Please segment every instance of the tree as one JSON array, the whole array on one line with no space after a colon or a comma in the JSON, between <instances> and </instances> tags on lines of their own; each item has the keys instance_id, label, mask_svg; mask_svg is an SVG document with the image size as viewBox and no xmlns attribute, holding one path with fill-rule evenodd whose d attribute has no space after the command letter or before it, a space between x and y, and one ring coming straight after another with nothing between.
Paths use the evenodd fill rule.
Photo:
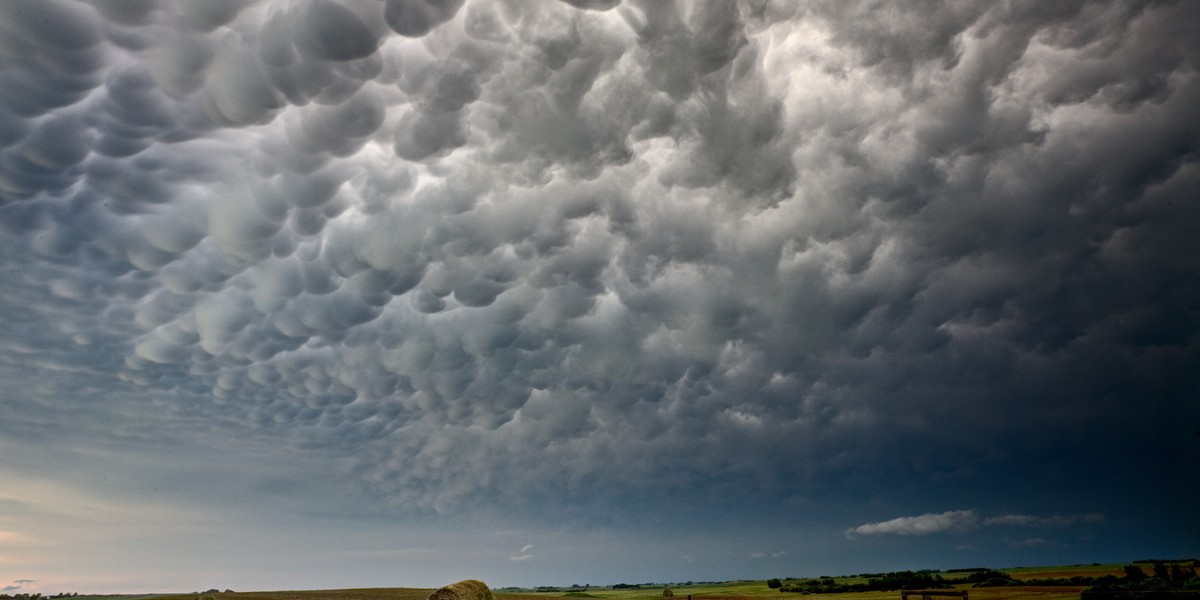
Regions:
<instances>
[{"instance_id":1,"label":"tree","mask_svg":"<svg viewBox=\"0 0 1200 600\"><path fill-rule=\"evenodd\" d=\"M1144 579L1147 577L1144 571L1138 565L1126 565L1124 568L1125 578L1132 581L1139 581Z\"/></svg>"},{"instance_id":2,"label":"tree","mask_svg":"<svg viewBox=\"0 0 1200 600\"><path fill-rule=\"evenodd\" d=\"M782 584L779 578L772 578L767 581L767 586L771 589L777 589L782 587Z\"/></svg>"},{"instance_id":3,"label":"tree","mask_svg":"<svg viewBox=\"0 0 1200 600\"><path fill-rule=\"evenodd\" d=\"M1154 563L1152 568L1154 576L1165 581L1170 581L1171 579L1168 568L1164 563L1158 562Z\"/></svg>"}]
</instances>

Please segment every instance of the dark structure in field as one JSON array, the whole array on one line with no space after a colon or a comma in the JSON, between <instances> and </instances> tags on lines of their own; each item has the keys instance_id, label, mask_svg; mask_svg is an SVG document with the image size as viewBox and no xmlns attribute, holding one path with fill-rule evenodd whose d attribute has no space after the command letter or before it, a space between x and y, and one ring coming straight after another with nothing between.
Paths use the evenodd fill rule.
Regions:
<instances>
[{"instance_id":1,"label":"dark structure in field","mask_svg":"<svg viewBox=\"0 0 1200 600\"><path fill-rule=\"evenodd\" d=\"M931 597L937 596L954 597L960 597L964 600L968 600L968 594L967 590L903 590L901 593L901 600L909 600L910 597L920 596L922 600L931 600Z\"/></svg>"}]
</instances>

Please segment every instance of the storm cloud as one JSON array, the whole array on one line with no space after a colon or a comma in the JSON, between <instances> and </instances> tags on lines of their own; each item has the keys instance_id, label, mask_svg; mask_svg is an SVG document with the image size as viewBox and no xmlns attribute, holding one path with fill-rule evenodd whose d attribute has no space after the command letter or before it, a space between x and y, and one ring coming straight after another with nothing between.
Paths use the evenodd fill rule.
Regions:
<instances>
[{"instance_id":1,"label":"storm cloud","mask_svg":"<svg viewBox=\"0 0 1200 600\"><path fill-rule=\"evenodd\" d=\"M895 6L863 2L310 0L217 2L16 0L0 4L0 386L5 447L63 437L151 454L179 439L203 450L246 439L336 463L335 479L403 515L476 512L604 521L674 513L679 503L703 515L861 501L862 511L834 528L1009 495L986 511L1014 525L1052 519L1021 515L1110 513L1125 506L1122 493L1096 498L1105 477L1125 478L1182 520L1188 492L1163 479L1196 452L1200 377L1200 245L1200 159L1200 5L1190 2L924 3ZM975 511L876 521L851 531L913 533L980 524ZM1074 491L1047 501L1048 485ZM882 485L896 506L877 507ZM37 461L6 467L37 472Z\"/></svg>"}]
</instances>

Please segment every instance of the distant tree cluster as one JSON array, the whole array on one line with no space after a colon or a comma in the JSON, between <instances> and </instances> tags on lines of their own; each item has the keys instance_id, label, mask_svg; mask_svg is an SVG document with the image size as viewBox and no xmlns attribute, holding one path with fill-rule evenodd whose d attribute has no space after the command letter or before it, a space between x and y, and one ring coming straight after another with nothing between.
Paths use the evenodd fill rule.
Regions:
<instances>
[{"instance_id":1,"label":"distant tree cluster","mask_svg":"<svg viewBox=\"0 0 1200 600\"><path fill-rule=\"evenodd\" d=\"M1176 589L1200 589L1200 579L1191 565L1157 562L1152 565L1153 575L1147 575L1143 569L1136 565L1128 565L1124 567L1124 577L1108 575L1098 577L1076 576L1065 578L1047 578L1016 580L1006 573L987 569L972 570L969 576L958 581L970 583L975 587L1033 586L1041 587L1056 586L1090 586L1096 591L1168 591Z\"/></svg>"},{"instance_id":2,"label":"distant tree cluster","mask_svg":"<svg viewBox=\"0 0 1200 600\"><path fill-rule=\"evenodd\" d=\"M6 594L0 594L0 600L38 600L49 599L70 598L80 595L76 592L72 593L61 593L44 597L41 593L25 594L16 594L12 595Z\"/></svg>"},{"instance_id":3,"label":"distant tree cluster","mask_svg":"<svg viewBox=\"0 0 1200 600\"><path fill-rule=\"evenodd\" d=\"M937 571L905 571L885 573L863 573L856 577L866 579L866 583L851 583L828 576L806 579L769 579L766 586L787 593L817 594L950 588L957 584L969 584L975 588L1017 586L1045 587L1050 586L1070 586L1087 587L1080 600L1200 600L1200 561L1192 558L1174 561L1148 560L1125 566L1123 577L1108 575L1098 577L1078 576L1060 578L1016 579L1007 573L989 568L964 568L951 570L946 573L967 573L966 577L944 580ZM1149 574L1140 564L1150 567Z\"/></svg>"},{"instance_id":4,"label":"distant tree cluster","mask_svg":"<svg viewBox=\"0 0 1200 600\"><path fill-rule=\"evenodd\" d=\"M974 570L965 578L959 581L969 583L974 587L1002 587L1019 583L1006 573L990 569L980 569Z\"/></svg>"},{"instance_id":5,"label":"distant tree cluster","mask_svg":"<svg viewBox=\"0 0 1200 600\"><path fill-rule=\"evenodd\" d=\"M1006 573L989 569L959 570L972 572L967 577L958 581L972 584L976 587L1033 586L1039 587L1058 586L1086 586L1090 588L1083 593L1083 600L1111 600L1119 595L1121 600L1148 600L1151 596L1156 600L1171 600L1170 592L1186 592L1182 597L1199 600L1195 593L1200 591L1200 579L1193 564L1189 560L1172 564L1162 561L1140 561L1151 565L1152 574L1148 574L1137 564L1125 565L1123 577L1108 575L1098 577L1076 576L1065 578L1047 578L1016 580ZM1142 592L1153 592L1153 594L1139 594Z\"/></svg>"},{"instance_id":6,"label":"distant tree cluster","mask_svg":"<svg viewBox=\"0 0 1200 600\"><path fill-rule=\"evenodd\" d=\"M948 588L953 586L939 575L928 571L903 571L885 573L865 574L866 583L850 583L840 582L832 577L824 576L814 579L805 579L794 582L782 583L778 589L782 592L791 593L825 594L834 593Z\"/></svg>"},{"instance_id":7,"label":"distant tree cluster","mask_svg":"<svg viewBox=\"0 0 1200 600\"><path fill-rule=\"evenodd\" d=\"M967 583L977 588L989 587L1022 586L1035 586L1039 587L1052 586L1087 586L1094 585L1099 578L1084 576L1075 576L1067 578L1045 578L1018 580L1006 573L990 569L972 569L970 575L957 581Z\"/></svg>"},{"instance_id":8,"label":"distant tree cluster","mask_svg":"<svg viewBox=\"0 0 1200 600\"><path fill-rule=\"evenodd\" d=\"M1165 600L1186 599L1193 600L1200 597L1200 578L1196 571L1196 561L1190 560L1182 564L1177 562L1172 564L1162 561L1139 561L1139 563L1150 563L1152 573L1148 574L1137 564L1124 566L1124 577L1107 576L1097 579L1092 586L1081 594L1081 600Z\"/></svg>"},{"instance_id":9,"label":"distant tree cluster","mask_svg":"<svg viewBox=\"0 0 1200 600\"><path fill-rule=\"evenodd\" d=\"M1159 564L1168 564L1179 563L1185 565L1189 564L1193 567L1200 567L1200 559L1194 558L1181 558L1168 560L1160 559L1149 559L1132 561L1134 565L1143 564L1148 564L1152 565Z\"/></svg>"},{"instance_id":10,"label":"distant tree cluster","mask_svg":"<svg viewBox=\"0 0 1200 600\"><path fill-rule=\"evenodd\" d=\"M689 580L685 582L668 582L620 583L609 585L602 585L594 586L590 584L573 584L569 587L555 586L539 586L534 588L514 587L494 588L494 591L499 591L507 593L527 593L531 592L544 593L561 593L574 598L593 598L598 597L585 592L596 590L608 589L619 590L634 590L663 589L663 597L672 597L675 593L674 588L685 587L695 585L710 585L727 582L697 582Z\"/></svg>"}]
</instances>

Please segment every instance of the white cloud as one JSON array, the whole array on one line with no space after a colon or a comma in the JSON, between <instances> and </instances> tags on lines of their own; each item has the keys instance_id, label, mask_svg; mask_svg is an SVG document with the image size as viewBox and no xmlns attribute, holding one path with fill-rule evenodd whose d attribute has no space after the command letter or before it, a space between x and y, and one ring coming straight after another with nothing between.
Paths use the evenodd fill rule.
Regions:
<instances>
[{"instance_id":1,"label":"white cloud","mask_svg":"<svg viewBox=\"0 0 1200 600\"><path fill-rule=\"evenodd\" d=\"M518 554L509 557L509 561L520 562L528 561L536 557L531 553L534 547L531 543L521 548Z\"/></svg>"},{"instance_id":2,"label":"white cloud","mask_svg":"<svg viewBox=\"0 0 1200 600\"><path fill-rule=\"evenodd\" d=\"M931 513L910 517L901 517L885 521L861 525L847 530L846 534L852 537L858 535L886 535L919 536L950 532L960 532L975 528L979 525L979 518L976 510L959 510L940 513Z\"/></svg>"},{"instance_id":3,"label":"white cloud","mask_svg":"<svg viewBox=\"0 0 1200 600\"><path fill-rule=\"evenodd\" d=\"M865 524L846 530L847 536L866 535L886 535L919 536L948 532L963 532L983 526L1068 526L1078 523L1095 523L1103 521L1103 515L1094 513L1066 516L1057 515L1046 517L1018 514L1005 514L982 518L976 509L941 512L909 517L901 517L885 521Z\"/></svg>"},{"instance_id":4,"label":"white cloud","mask_svg":"<svg viewBox=\"0 0 1200 600\"><path fill-rule=\"evenodd\" d=\"M765 552L754 552L750 554L750 557L755 559L772 558L780 558L788 553L782 550L771 553Z\"/></svg>"}]
</instances>

